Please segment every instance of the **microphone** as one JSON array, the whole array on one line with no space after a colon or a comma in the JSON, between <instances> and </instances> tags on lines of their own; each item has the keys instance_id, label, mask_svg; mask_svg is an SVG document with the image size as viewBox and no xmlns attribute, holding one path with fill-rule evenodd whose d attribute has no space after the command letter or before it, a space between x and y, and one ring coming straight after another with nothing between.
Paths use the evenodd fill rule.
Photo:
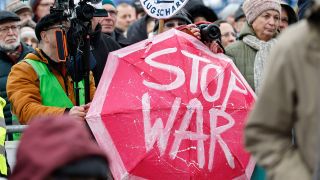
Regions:
<instances>
[{"instance_id":1,"label":"microphone","mask_svg":"<svg viewBox=\"0 0 320 180\"><path fill-rule=\"evenodd\" d=\"M57 29L59 30L55 30L55 37L56 41L57 49L58 60L62 62L65 62L67 58L68 54L68 50L67 46L66 35L65 31L61 30L63 29Z\"/></svg>"}]
</instances>

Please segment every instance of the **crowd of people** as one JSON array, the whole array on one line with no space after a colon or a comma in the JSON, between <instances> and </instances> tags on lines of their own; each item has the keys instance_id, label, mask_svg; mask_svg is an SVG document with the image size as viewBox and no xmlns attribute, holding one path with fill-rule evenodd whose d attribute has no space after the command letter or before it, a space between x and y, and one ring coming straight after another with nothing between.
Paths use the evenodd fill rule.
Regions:
<instances>
[{"instance_id":1,"label":"crowd of people","mask_svg":"<svg viewBox=\"0 0 320 180\"><path fill-rule=\"evenodd\" d=\"M89 102L81 90L76 94L78 87L83 88L85 83L74 76L73 72L77 58L72 60L61 59L58 53L60 47L56 40L57 31L67 35L72 24L68 18L50 11L50 7L55 6L55 0L31 0L27 3L17 0L11 0L6 9L0 11L0 171L1 177L7 177L11 172L5 158L4 139L15 140L20 137L13 134L6 135L4 125L30 124L21 141L21 146L18 150L17 163L12 175L12 179L20 179L29 175L31 179L40 179L85 176L79 170L84 163L98 168L88 172L88 177L105 178L112 178L109 171L100 171L108 166L108 160L91 139L90 135L82 125L78 125L79 118L83 123L103 72L109 52L128 46L174 28L188 33L199 39L214 53L222 53L231 58L246 80L257 95L257 102L245 130L246 147L258 161L252 177L253 180L274 179L311 179L320 166L320 161L317 144L318 111L320 102L316 95L320 87L318 82L320 47L317 41L320 37L320 0L298 0L298 12L282 0L246 0L232 13L220 18L211 8L205 6L202 1L190 1L186 7L170 18L164 20L163 28L159 28L160 22L145 13L139 0L135 0L131 3L125 2L116 4L111 0L102 0L101 6L95 8L107 12L108 16L93 17L91 21L90 44ZM31 150L34 143L42 141L56 143L50 135L62 126L62 121L66 121L64 133L57 133L63 140L56 145L68 144L60 153L50 151L53 155L50 164L37 173L31 174L43 166L42 161L30 165L35 155L46 156L43 152L55 145L45 143L38 148L39 154ZM212 25L217 27L222 35L218 38L207 41L201 35L200 25ZM79 140L83 138L83 142L69 144L74 137ZM69 153L75 148L82 149L80 154ZM81 55L81 49L76 49L76 56ZM40 116L51 116L36 120ZM82 146L86 141L87 147ZM61 157L64 161L57 161ZM44 128L48 124L52 125Z\"/></svg>"}]
</instances>

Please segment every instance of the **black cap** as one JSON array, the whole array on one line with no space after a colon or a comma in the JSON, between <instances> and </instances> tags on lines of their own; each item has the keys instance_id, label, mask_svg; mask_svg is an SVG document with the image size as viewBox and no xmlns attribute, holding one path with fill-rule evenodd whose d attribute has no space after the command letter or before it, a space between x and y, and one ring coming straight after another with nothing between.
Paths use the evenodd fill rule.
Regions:
<instances>
[{"instance_id":1,"label":"black cap","mask_svg":"<svg viewBox=\"0 0 320 180\"><path fill-rule=\"evenodd\" d=\"M197 5L192 7L191 7L189 11L188 11L191 16L192 16L193 20L198 17L203 17L207 20L205 21L213 22L217 20L218 20L218 16L216 14L211 8L207 7L204 5Z\"/></svg>"},{"instance_id":2,"label":"black cap","mask_svg":"<svg viewBox=\"0 0 320 180\"><path fill-rule=\"evenodd\" d=\"M294 10L291 6L284 2L281 2L281 7L285 9L288 15L289 21L288 23L289 25L297 22L298 21L298 17Z\"/></svg>"},{"instance_id":3,"label":"black cap","mask_svg":"<svg viewBox=\"0 0 320 180\"><path fill-rule=\"evenodd\" d=\"M20 17L16 14L12 12L3 10L1 11L0 12L0 24L3 23L13 21L20 21Z\"/></svg>"},{"instance_id":4,"label":"black cap","mask_svg":"<svg viewBox=\"0 0 320 180\"><path fill-rule=\"evenodd\" d=\"M49 14L40 19L40 20L37 24L35 28L35 32L36 36L39 41L41 40L40 32L41 34L41 32L46 30L52 26L64 21L67 21L67 18L58 14L54 13L50 14Z\"/></svg>"}]
</instances>

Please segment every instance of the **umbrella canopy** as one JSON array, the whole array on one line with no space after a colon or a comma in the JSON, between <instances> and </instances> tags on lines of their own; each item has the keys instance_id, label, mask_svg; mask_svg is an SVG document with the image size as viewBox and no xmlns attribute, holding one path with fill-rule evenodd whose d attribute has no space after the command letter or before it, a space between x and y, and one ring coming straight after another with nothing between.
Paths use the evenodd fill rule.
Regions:
<instances>
[{"instance_id":1,"label":"umbrella canopy","mask_svg":"<svg viewBox=\"0 0 320 180\"><path fill-rule=\"evenodd\" d=\"M214 54L202 43L192 36L176 30L171 30L155 37L114 52L110 53L104 72L87 116L87 121L98 143L106 152L110 159L111 170L116 180L129 178L141 179L250 179L255 164L250 155L244 150L243 135L245 120L250 111L255 99L254 93L235 66L232 61L222 54Z\"/></svg>"}]
</instances>

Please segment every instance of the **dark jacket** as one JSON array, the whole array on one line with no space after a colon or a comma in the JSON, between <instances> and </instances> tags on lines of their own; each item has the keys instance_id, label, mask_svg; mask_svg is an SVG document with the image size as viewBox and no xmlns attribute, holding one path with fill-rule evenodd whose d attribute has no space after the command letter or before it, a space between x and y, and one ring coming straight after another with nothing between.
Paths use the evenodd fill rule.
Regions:
<instances>
[{"instance_id":1,"label":"dark jacket","mask_svg":"<svg viewBox=\"0 0 320 180\"><path fill-rule=\"evenodd\" d=\"M92 70L95 81L95 85L98 86L98 84L102 75L105 65L106 64L109 52L111 52L117 50L121 48L120 45L109 36L101 32L101 27L102 26L98 25L93 33L91 37L91 46L93 47L93 51L92 52L95 58L96 62L96 66Z\"/></svg>"},{"instance_id":2,"label":"dark jacket","mask_svg":"<svg viewBox=\"0 0 320 180\"><path fill-rule=\"evenodd\" d=\"M129 28L127 33L127 37L128 41L132 44L139 42L148 38L147 27L147 23L148 21L151 17L147 15L145 15L140 19L133 23Z\"/></svg>"},{"instance_id":3,"label":"dark jacket","mask_svg":"<svg viewBox=\"0 0 320 180\"><path fill-rule=\"evenodd\" d=\"M4 52L0 51L0 97L3 97L6 101L6 105L4 109L4 115L6 122L7 125L11 125L12 123L11 118L11 114L10 109L11 105L9 101L8 100L6 89L7 79L12 67L15 63L12 61L10 59ZM27 54L33 51L33 49L29 46L25 45L27 44L22 43L22 52L17 62L23 59L26 55Z\"/></svg>"},{"instance_id":4,"label":"dark jacket","mask_svg":"<svg viewBox=\"0 0 320 180\"><path fill-rule=\"evenodd\" d=\"M121 47L125 47L129 45L130 45L130 43L127 38L123 35L123 31L119 30L121 29L115 28L115 30L110 34L105 33L110 36L111 36L112 39L118 43Z\"/></svg>"}]
</instances>

